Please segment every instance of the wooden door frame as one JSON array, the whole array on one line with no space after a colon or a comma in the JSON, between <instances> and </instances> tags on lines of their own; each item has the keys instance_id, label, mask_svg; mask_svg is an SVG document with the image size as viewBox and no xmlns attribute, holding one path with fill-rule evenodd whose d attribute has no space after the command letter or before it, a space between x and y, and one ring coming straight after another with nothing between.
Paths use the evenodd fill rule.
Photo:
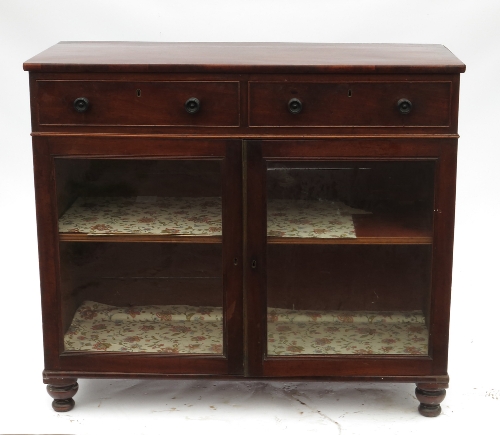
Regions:
<instances>
[{"instance_id":1,"label":"wooden door frame","mask_svg":"<svg viewBox=\"0 0 500 435\"><path fill-rule=\"evenodd\" d=\"M95 136L58 134L33 136L33 143L36 204L40 269L45 359L45 371L53 376L58 373L71 373L75 376L96 377L103 375L139 377L156 374L169 374L234 375L243 373L242 275L243 271L242 230L242 173L241 140L176 139L146 136L108 135ZM59 243L54 158L125 158L148 159L218 159L222 160L223 235L224 350L225 355L175 355L90 352L64 352L60 300Z\"/></svg>"},{"instance_id":2,"label":"wooden door frame","mask_svg":"<svg viewBox=\"0 0 500 435\"><path fill-rule=\"evenodd\" d=\"M247 141L245 145L246 166L244 172L246 198L245 215L247 230L245 237L245 329L246 349L245 372L246 376L283 377L299 377L305 373L310 376L343 377L347 380L365 377L402 376L419 377L432 375L447 379L448 336L453 242L457 138L333 138L321 140L265 140ZM267 299L266 294L266 161L329 160L364 160L400 161L432 160L436 162L434 196L434 217L431 288L431 323L429 327L429 352L428 356L398 355L329 355L313 356L309 355L272 357L266 356Z\"/></svg>"}]
</instances>

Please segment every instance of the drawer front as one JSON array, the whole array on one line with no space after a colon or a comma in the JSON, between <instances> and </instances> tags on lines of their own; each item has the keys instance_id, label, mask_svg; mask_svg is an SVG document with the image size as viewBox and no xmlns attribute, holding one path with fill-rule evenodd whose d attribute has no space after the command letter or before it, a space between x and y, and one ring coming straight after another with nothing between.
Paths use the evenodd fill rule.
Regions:
<instances>
[{"instance_id":1,"label":"drawer front","mask_svg":"<svg viewBox=\"0 0 500 435\"><path fill-rule=\"evenodd\" d=\"M249 82L249 126L290 127L327 127L331 126L354 127L448 127L451 122L451 82L357 82L353 83ZM402 113L409 109L401 100L408 100L412 104L409 113ZM301 102L293 104L292 98ZM295 109L297 113L291 113Z\"/></svg>"},{"instance_id":2,"label":"drawer front","mask_svg":"<svg viewBox=\"0 0 500 435\"><path fill-rule=\"evenodd\" d=\"M38 83L39 124L51 125L146 126L239 126L239 82L208 82L157 81L131 82L109 81L73 81L41 80ZM185 108L186 101L195 97L199 102L199 111L194 107L194 113L189 113ZM85 98L88 102L88 108L81 112L75 110L74 103L77 98Z\"/></svg>"}]
</instances>

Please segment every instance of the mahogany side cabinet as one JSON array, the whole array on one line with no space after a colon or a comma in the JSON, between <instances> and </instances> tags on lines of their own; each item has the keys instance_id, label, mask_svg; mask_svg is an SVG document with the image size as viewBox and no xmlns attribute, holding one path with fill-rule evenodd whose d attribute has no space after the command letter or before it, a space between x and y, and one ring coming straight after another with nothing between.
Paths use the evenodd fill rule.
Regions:
<instances>
[{"instance_id":1,"label":"mahogany side cabinet","mask_svg":"<svg viewBox=\"0 0 500 435\"><path fill-rule=\"evenodd\" d=\"M23 64L29 73L45 364L43 376L56 411L72 410L79 378L179 378L397 382L414 382L421 415L438 416L448 383L447 363L454 222L459 79L466 66L442 45L347 44L61 42Z\"/></svg>"}]
</instances>

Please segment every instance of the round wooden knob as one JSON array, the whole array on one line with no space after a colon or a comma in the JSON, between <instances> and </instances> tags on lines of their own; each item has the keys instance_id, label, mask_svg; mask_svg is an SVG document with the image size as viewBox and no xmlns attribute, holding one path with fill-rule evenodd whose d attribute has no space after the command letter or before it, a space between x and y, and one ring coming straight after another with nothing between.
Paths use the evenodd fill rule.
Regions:
<instances>
[{"instance_id":1,"label":"round wooden knob","mask_svg":"<svg viewBox=\"0 0 500 435\"><path fill-rule=\"evenodd\" d=\"M76 99L75 98L73 105L74 109L78 112L80 113L85 112L89 109L90 104L88 99L84 97L80 97Z\"/></svg>"},{"instance_id":2,"label":"round wooden knob","mask_svg":"<svg viewBox=\"0 0 500 435\"><path fill-rule=\"evenodd\" d=\"M397 104L399 109L402 114L409 114L412 108L412 102L407 99L400 99Z\"/></svg>"},{"instance_id":3,"label":"round wooden knob","mask_svg":"<svg viewBox=\"0 0 500 435\"><path fill-rule=\"evenodd\" d=\"M288 103L288 108L291 114L299 114L302 110L303 106L301 101L300 100L296 98L292 98Z\"/></svg>"},{"instance_id":4,"label":"round wooden knob","mask_svg":"<svg viewBox=\"0 0 500 435\"><path fill-rule=\"evenodd\" d=\"M196 98L193 97L188 99L185 103L185 109L188 113L193 114L198 113L201 107L200 101Z\"/></svg>"}]
</instances>

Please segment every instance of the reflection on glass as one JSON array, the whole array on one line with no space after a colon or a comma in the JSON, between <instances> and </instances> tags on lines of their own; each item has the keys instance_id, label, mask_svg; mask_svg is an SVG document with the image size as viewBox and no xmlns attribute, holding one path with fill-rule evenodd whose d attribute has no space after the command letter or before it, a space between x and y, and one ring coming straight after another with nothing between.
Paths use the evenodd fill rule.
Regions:
<instances>
[{"instance_id":1,"label":"reflection on glass","mask_svg":"<svg viewBox=\"0 0 500 435\"><path fill-rule=\"evenodd\" d=\"M270 163L267 173L268 252L267 283L268 305L268 355L377 354L428 355L428 328L429 318L434 166L432 162L417 162L346 162Z\"/></svg>"},{"instance_id":2,"label":"reflection on glass","mask_svg":"<svg viewBox=\"0 0 500 435\"><path fill-rule=\"evenodd\" d=\"M166 354L223 354L223 324L221 168L220 161L200 161L56 159L57 194L59 215L61 287L65 351L96 352L152 352Z\"/></svg>"}]
</instances>

